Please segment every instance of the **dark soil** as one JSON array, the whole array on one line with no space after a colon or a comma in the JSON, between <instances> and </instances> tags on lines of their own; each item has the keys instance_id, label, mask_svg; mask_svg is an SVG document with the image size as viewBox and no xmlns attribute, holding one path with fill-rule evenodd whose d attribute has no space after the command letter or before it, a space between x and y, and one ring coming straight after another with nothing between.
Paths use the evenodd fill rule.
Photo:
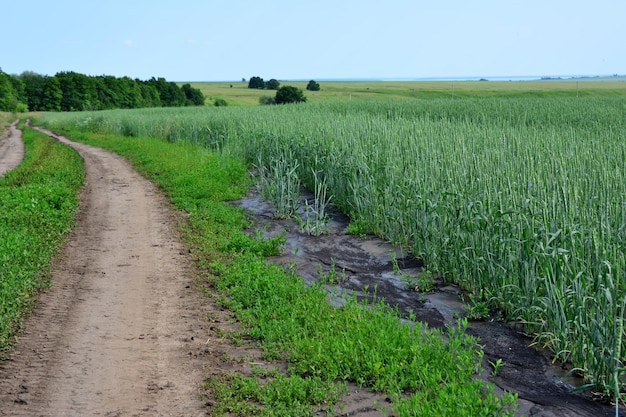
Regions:
<instances>
[{"instance_id":1,"label":"dark soil","mask_svg":"<svg viewBox=\"0 0 626 417\"><path fill-rule=\"evenodd\" d=\"M455 285L446 285L435 278L434 289L426 294L409 287L402 273L414 277L424 274L422 262L388 243L373 236L362 237L345 234L349 219L344 215L331 209L328 233L318 236L311 236L301 231L299 225L291 220L279 220L274 218L271 205L261 200L254 189L248 196L236 203L249 211L255 220L256 228L264 229L269 237L285 231L287 240L283 255L272 259L277 263L294 265L307 283L318 279L334 265L337 277L346 277L340 284L327 285L332 303L340 304L341 300L336 295L343 289L356 292L360 297L367 297L376 286L376 294L408 317L410 311L421 321L434 328L441 328L466 314L461 292ZM566 377L567 372L561 367L553 365L548 352L538 350L530 346L533 340L516 325L488 318L483 321L470 321L467 332L479 338L485 352L482 378L494 384L500 393L504 390L518 393L518 415L533 416L594 416L615 416L614 406L594 400L594 393L588 391L571 391L584 383L580 378ZM380 394L352 391L344 400L351 416L380 415L372 405L381 402ZM500 358L504 364L494 379L489 361L494 362ZM391 254L395 254L400 273L395 270Z\"/></svg>"}]
</instances>

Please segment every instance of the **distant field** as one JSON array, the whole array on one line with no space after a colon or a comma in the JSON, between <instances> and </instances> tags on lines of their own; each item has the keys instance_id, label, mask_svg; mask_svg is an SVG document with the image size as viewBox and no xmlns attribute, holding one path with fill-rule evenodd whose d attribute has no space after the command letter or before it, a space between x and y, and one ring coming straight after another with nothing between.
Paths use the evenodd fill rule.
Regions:
<instances>
[{"instance_id":1,"label":"distant field","mask_svg":"<svg viewBox=\"0 0 626 417\"><path fill-rule=\"evenodd\" d=\"M321 91L305 91L308 101L314 101L338 98L366 99L377 98L414 99L443 98L484 97L509 96L513 97L534 96L539 97L560 96L564 97L587 96L613 96L626 95L626 78L596 78L573 80L501 81L320 81ZM200 89L207 98L206 105L213 105L216 98L222 98L231 106L259 105L259 97L266 95L274 96L275 91L251 89L247 88L248 82L192 82L192 87ZM305 90L308 81L281 81L281 85L291 85Z\"/></svg>"}]
</instances>

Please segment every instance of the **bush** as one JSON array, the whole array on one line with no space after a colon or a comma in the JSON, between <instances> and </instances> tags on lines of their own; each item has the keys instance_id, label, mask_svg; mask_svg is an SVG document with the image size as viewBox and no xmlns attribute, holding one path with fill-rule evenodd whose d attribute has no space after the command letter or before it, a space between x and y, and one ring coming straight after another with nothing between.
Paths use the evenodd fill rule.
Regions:
<instances>
[{"instance_id":1,"label":"bush","mask_svg":"<svg viewBox=\"0 0 626 417\"><path fill-rule=\"evenodd\" d=\"M278 90L280 85L279 81L278 81L275 79L270 79L265 85L267 89L272 90Z\"/></svg>"},{"instance_id":2,"label":"bush","mask_svg":"<svg viewBox=\"0 0 626 417\"><path fill-rule=\"evenodd\" d=\"M216 98L214 101L214 106L218 106L216 107L223 106L227 106L228 104L226 100L222 98Z\"/></svg>"},{"instance_id":3,"label":"bush","mask_svg":"<svg viewBox=\"0 0 626 417\"><path fill-rule=\"evenodd\" d=\"M265 84L264 80L260 77L256 76L252 76L254 77L251 77L248 84L248 88L254 88L263 89L265 88Z\"/></svg>"},{"instance_id":4,"label":"bush","mask_svg":"<svg viewBox=\"0 0 626 417\"><path fill-rule=\"evenodd\" d=\"M308 84L307 85L306 89L310 91L318 91L320 90L320 86L319 83L315 82L314 80L310 80Z\"/></svg>"},{"instance_id":5,"label":"bush","mask_svg":"<svg viewBox=\"0 0 626 417\"><path fill-rule=\"evenodd\" d=\"M276 100L274 96L270 96L264 95L259 97L259 103L262 105L272 105L276 104Z\"/></svg>"},{"instance_id":6,"label":"bush","mask_svg":"<svg viewBox=\"0 0 626 417\"><path fill-rule=\"evenodd\" d=\"M185 83L187 84L182 85L181 89L185 95L187 101L186 105L195 106L200 106L204 105L205 99L204 95L199 89L193 88L189 83Z\"/></svg>"},{"instance_id":7,"label":"bush","mask_svg":"<svg viewBox=\"0 0 626 417\"><path fill-rule=\"evenodd\" d=\"M293 103L306 102L306 98L303 94L302 90L296 87L290 86L283 86L277 91L275 99L276 104L284 104Z\"/></svg>"},{"instance_id":8,"label":"bush","mask_svg":"<svg viewBox=\"0 0 626 417\"><path fill-rule=\"evenodd\" d=\"M15 108L15 112L20 113L24 113L29 111L28 107L26 104L22 103L17 103Z\"/></svg>"}]
</instances>

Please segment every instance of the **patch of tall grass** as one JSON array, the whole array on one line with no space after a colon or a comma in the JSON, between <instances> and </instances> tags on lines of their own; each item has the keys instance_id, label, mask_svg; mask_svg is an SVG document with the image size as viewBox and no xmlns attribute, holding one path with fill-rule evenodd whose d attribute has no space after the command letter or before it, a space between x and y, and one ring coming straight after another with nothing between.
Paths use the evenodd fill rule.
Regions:
<instances>
[{"instance_id":1,"label":"patch of tall grass","mask_svg":"<svg viewBox=\"0 0 626 417\"><path fill-rule=\"evenodd\" d=\"M72 133L71 138L113 150L127 157L144 173L156 181L172 198L177 207L189 213L184 229L188 241L194 248L199 264L210 272L210 282L218 292L221 303L234 311L248 335L261 342L266 360L286 360L289 364L287 375L274 372L249 377L228 374L212 378L209 384L214 396L212 412L216 415L312 415L322 409L332 413L347 380L386 392L393 401L388 411L399 409L397 415L501 416L513 414L515 395L507 394L500 398L474 376L481 366L482 352L476 340L464 333L464 323L449 328L444 339L439 332L417 323L414 328L400 322L398 313L381 302L364 305L351 296L343 307L334 307L326 301L326 292L321 288L307 287L302 279L284 268L266 262L264 256L279 253L281 236L268 241L242 232L249 223L243 211L223 202L244 195L250 184L243 160L218 155L202 147L183 143L169 144L161 140L94 134ZM465 412L465 407L456 407L458 397L465 399L470 414Z\"/></svg>"},{"instance_id":2,"label":"patch of tall grass","mask_svg":"<svg viewBox=\"0 0 626 417\"><path fill-rule=\"evenodd\" d=\"M133 136L150 135L172 141L192 142L248 161L298 161L296 175L305 186L314 190L316 181L323 181L336 206L351 216L359 231L371 231L412 250L429 269L473 294L475 300L499 309L507 319L522 321L541 344L552 349L556 360L568 361L599 390L619 392L625 387L621 365L625 358L622 327L626 272L626 98L620 97L514 98L413 101L336 101L295 106L205 109L158 109L50 116L50 122L95 131L111 131ZM315 178L314 173L323 173L323 178Z\"/></svg>"},{"instance_id":3,"label":"patch of tall grass","mask_svg":"<svg viewBox=\"0 0 626 417\"><path fill-rule=\"evenodd\" d=\"M9 125L12 121L16 119L12 113L6 112L0 112L0 129L4 128L4 127ZM0 131L0 137L2 132L1 133Z\"/></svg>"},{"instance_id":4,"label":"patch of tall grass","mask_svg":"<svg viewBox=\"0 0 626 417\"><path fill-rule=\"evenodd\" d=\"M84 178L81 159L76 152L29 128L25 128L23 135L26 152L23 162L16 168L0 178L0 354L7 352L19 327L24 314L29 308L39 290L46 286L50 264L74 222L74 215L78 206L77 194Z\"/></svg>"}]
</instances>

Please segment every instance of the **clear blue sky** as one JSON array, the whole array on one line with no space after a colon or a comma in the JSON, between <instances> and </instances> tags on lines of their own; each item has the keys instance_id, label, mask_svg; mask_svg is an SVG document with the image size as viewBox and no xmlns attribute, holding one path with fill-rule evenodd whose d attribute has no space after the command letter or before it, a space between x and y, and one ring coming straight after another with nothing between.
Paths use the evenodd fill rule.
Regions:
<instances>
[{"instance_id":1,"label":"clear blue sky","mask_svg":"<svg viewBox=\"0 0 626 417\"><path fill-rule=\"evenodd\" d=\"M49 75L62 71L74 71L90 75L111 75L147 79L153 76L175 81L203 81L238 80L256 75L266 79L393 78L507 76L592 75L626 74L626 0L385 0L376 2L364 0L204 0L130 0L118 1L32 0L27 2L8 1L0 7L0 67L4 72L18 74L26 70Z\"/></svg>"}]
</instances>

